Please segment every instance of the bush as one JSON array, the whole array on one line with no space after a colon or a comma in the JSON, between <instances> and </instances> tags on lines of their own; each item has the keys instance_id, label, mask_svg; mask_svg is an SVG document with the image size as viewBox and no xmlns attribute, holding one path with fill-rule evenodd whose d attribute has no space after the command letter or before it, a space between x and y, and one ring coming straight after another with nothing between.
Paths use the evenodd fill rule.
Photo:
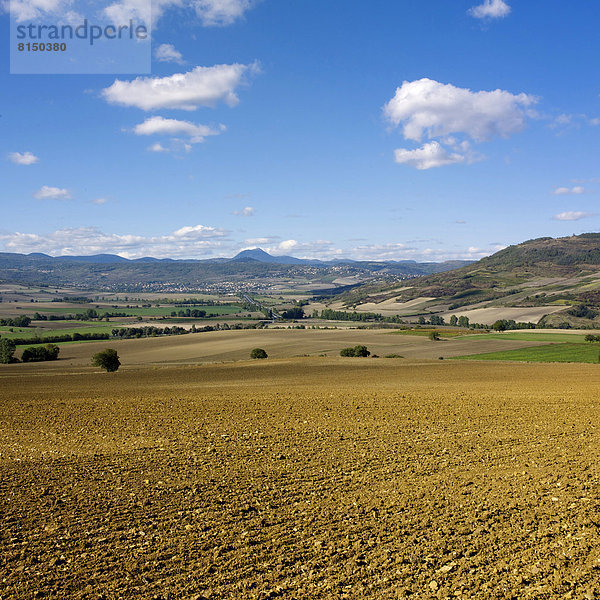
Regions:
<instances>
[{"instance_id":1,"label":"bush","mask_svg":"<svg viewBox=\"0 0 600 600\"><path fill-rule=\"evenodd\" d=\"M404 358L404 356L397 354L388 354L387 356L386 354L384 358Z\"/></svg>"},{"instance_id":2,"label":"bush","mask_svg":"<svg viewBox=\"0 0 600 600\"><path fill-rule=\"evenodd\" d=\"M358 346L345 348L340 351L340 356L345 357L366 357L370 356L370 352L368 350L366 346L362 345L356 345Z\"/></svg>"},{"instance_id":3,"label":"bush","mask_svg":"<svg viewBox=\"0 0 600 600\"><path fill-rule=\"evenodd\" d=\"M268 356L265 350L261 348L255 348L251 351L250 356L253 359L264 359L268 358Z\"/></svg>"},{"instance_id":4,"label":"bush","mask_svg":"<svg viewBox=\"0 0 600 600\"><path fill-rule=\"evenodd\" d=\"M53 344L48 344L43 347L31 347L27 348L23 351L22 358L22 362L36 362L57 360L60 349L59 347Z\"/></svg>"},{"instance_id":5,"label":"bush","mask_svg":"<svg viewBox=\"0 0 600 600\"><path fill-rule=\"evenodd\" d=\"M428 336L430 340L435 341L439 341L440 339L439 333L436 331L432 331Z\"/></svg>"},{"instance_id":6,"label":"bush","mask_svg":"<svg viewBox=\"0 0 600 600\"><path fill-rule=\"evenodd\" d=\"M116 350L112 349L106 349L92 356L92 365L100 367L104 369L108 372L113 372L117 371L121 364Z\"/></svg>"},{"instance_id":7,"label":"bush","mask_svg":"<svg viewBox=\"0 0 600 600\"><path fill-rule=\"evenodd\" d=\"M575 317L589 319L593 319L599 314L595 311L583 304L580 305L576 306L571 309L567 311L566 310L567 314L571 315Z\"/></svg>"}]
</instances>

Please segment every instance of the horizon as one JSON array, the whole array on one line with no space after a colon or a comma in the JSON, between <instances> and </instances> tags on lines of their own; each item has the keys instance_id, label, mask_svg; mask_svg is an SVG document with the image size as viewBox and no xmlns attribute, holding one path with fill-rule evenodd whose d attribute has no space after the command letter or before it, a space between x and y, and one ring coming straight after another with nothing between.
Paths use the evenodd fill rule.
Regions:
<instances>
[{"instance_id":1,"label":"horizon","mask_svg":"<svg viewBox=\"0 0 600 600\"><path fill-rule=\"evenodd\" d=\"M588 67L600 48L595 28L599 10L590 3L549 0L541 6L509 0L407 1L395 5L375 0L366 12L361 5L334 0L286 5L269 0L209 0L196 3L162 3L152 24L151 72L90 72L78 75L11 75L8 57L0 67L3 93L0 97L0 169L5 207L0 234L0 251L26 254L39 252L54 256L88 256L107 252L130 260L144 257L198 260L227 257L258 246L273 256L290 255L309 260L405 261L478 260L510 245L541 236L562 237L600 228L597 198L600 182L595 151L600 150L600 89ZM25 0L15 3L12 16L0 8L0 22L13 25L33 15L42 22L63 19L84 0L43 5ZM142 18L138 2L119 0L103 10Z\"/></svg>"},{"instance_id":2,"label":"horizon","mask_svg":"<svg viewBox=\"0 0 600 600\"><path fill-rule=\"evenodd\" d=\"M117 257L129 261L140 261L146 259L161 261L195 262L217 260L222 259L227 260L231 260L248 251L259 250L266 254L272 258L291 258L306 261L319 261L320 259L309 258L300 256L288 255L274 255L259 247L243 248L233 256L216 256L208 258L177 258L150 256L145 256L137 258L128 258L119 254L104 252L93 254L80 255L78 254L70 254L54 255L43 252L17 253L5 252L11 254L16 254L24 256L44 256L50 258L89 258L99 256L104 256ZM381 260L371 259L368 261L362 261L346 257L336 258L320 262L412 262L418 263L423 262L439 263L452 262L456 259L435 261L416 261L413 259L400 259L396 260L392 259Z\"/></svg>"}]
</instances>

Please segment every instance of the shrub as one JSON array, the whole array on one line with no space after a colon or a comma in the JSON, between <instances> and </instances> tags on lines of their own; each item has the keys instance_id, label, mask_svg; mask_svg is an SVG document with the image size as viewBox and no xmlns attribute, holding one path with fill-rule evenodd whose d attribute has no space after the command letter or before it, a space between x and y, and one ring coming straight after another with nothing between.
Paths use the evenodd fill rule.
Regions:
<instances>
[{"instance_id":1,"label":"shrub","mask_svg":"<svg viewBox=\"0 0 600 600\"><path fill-rule=\"evenodd\" d=\"M112 349L106 349L92 356L92 365L100 367L104 369L108 372L113 372L117 371L121 364L116 350Z\"/></svg>"},{"instance_id":2,"label":"shrub","mask_svg":"<svg viewBox=\"0 0 600 600\"><path fill-rule=\"evenodd\" d=\"M340 351L340 356L345 357L366 357L370 356L370 352L368 350L366 346L362 345L356 345L358 346L345 348Z\"/></svg>"},{"instance_id":3,"label":"shrub","mask_svg":"<svg viewBox=\"0 0 600 600\"><path fill-rule=\"evenodd\" d=\"M265 350L261 348L255 348L251 351L250 356L253 359L264 359L268 358L268 356Z\"/></svg>"},{"instance_id":4,"label":"shrub","mask_svg":"<svg viewBox=\"0 0 600 600\"><path fill-rule=\"evenodd\" d=\"M384 358L404 358L404 356L397 354L389 354L384 356L386 357Z\"/></svg>"},{"instance_id":5,"label":"shrub","mask_svg":"<svg viewBox=\"0 0 600 600\"><path fill-rule=\"evenodd\" d=\"M436 331L432 331L428 336L430 340L435 341L439 341L440 339L439 333Z\"/></svg>"},{"instance_id":6,"label":"shrub","mask_svg":"<svg viewBox=\"0 0 600 600\"><path fill-rule=\"evenodd\" d=\"M53 344L48 344L43 347L31 347L27 348L23 351L22 358L22 362L36 362L56 360L60 351L59 347Z\"/></svg>"}]
</instances>

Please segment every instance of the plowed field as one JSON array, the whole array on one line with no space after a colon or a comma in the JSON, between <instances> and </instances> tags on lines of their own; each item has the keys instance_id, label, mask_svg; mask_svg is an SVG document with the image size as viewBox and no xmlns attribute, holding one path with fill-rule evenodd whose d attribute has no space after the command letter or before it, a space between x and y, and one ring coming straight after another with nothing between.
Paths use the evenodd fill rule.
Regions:
<instances>
[{"instance_id":1,"label":"plowed field","mask_svg":"<svg viewBox=\"0 0 600 600\"><path fill-rule=\"evenodd\" d=\"M21 364L0 369L0 598L139 599L396 598L556 598L591 599L600 595L600 370L597 365L470 363L368 359L299 358L219 365L124 368L111 375L83 367L19 371Z\"/></svg>"}]
</instances>

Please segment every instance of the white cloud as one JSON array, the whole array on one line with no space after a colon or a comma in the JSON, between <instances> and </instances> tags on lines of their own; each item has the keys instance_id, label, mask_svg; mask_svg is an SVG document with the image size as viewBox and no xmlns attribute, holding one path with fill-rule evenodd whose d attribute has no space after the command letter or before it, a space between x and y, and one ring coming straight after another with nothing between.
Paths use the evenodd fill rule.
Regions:
<instances>
[{"instance_id":1,"label":"white cloud","mask_svg":"<svg viewBox=\"0 0 600 600\"><path fill-rule=\"evenodd\" d=\"M71 0L12 0L3 4L3 7L6 12L10 12L11 16L18 22L39 19L49 15L65 15L68 11L68 7L71 3Z\"/></svg>"},{"instance_id":2,"label":"white cloud","mask_svg":"<svg viewBox=\"0 0 600 600\"><path fill-rule=\"evenodd\" d=\"M170 44L162 44L155 49L155 58L160 62L172 62L182 64L186 61L184 61L181 53L175 49L174 45Z\"/></svg>"},{"instance_id":3,"label":"white cloud","mask_svg":"<svg viewBox=\"0 0 600 600\"><path fill-rule=\"evenodd\" d=\"M112 85L102 91L102 95L109 103L140 108L147 111L166 108L192 111L201 106L215 107L220 101L234 107L239 101L234 91L243 83L245 74L255 72L259 68L255 65L224 64L210 67L197 67L187 73L179 73L166 77L139 77L131 81L116 80Z\"/></svg>"},{"instance_id":4,"label":"white cloud","mask_svg":"<svg viewBox=\"0 0 600 600\"><path fill-rule=\"evenodd\" d=\"M510 6L503 0L484 0L484 2L480 5L472 7L468 12L471 16L480 19L493 19L506 17L511 11Z\"/></svg>"},{"instance_id":5,"label":"white cloud","mask_svg":"<svg viewBox=\"0 0 600 600\"><path fill-rule=\"evenodd\" d=\"M44 185L38 191L33 194L36 199L70 199L71 196L68 190Z\"/></svg>"},{"instance_id":6,"label":"white cloud","mask_svg":"<svg viewBox=\"0 0 600 600\"><path fill-rule=\"evenodd\" d=\"M567 211L555 215L553 218L556 220L565 221L574 221L579 220L593 216L594 216L594 213L587 212L581 211Z\"/></svg>"},{"instance_id":7,"label":"white cloud","mask_svg":"<svg viewBox=\"0 0 600 600\"><path fill-rule=\"evenodd\" d=\"M137 125L134 129L135 135L169 135L173 136L182 135L189 137L189 143L202 143L207 136L219 135L224 129L223 125L217 130L205 125L199 125L186 121L174 119L168 119L158 116L149 118L142 123Z\"/></svg>"},{"instance_id":8,"label":"white cloud","mask_svg":"<svg viewBox=\"0 0 600 600\"><path fill-rule=\"evenodd\" d=\"M12 162L19 165L25 165L25 166L34 164L38 162L39 158L30 152L18 153L20 152L12 152L8 154L8 159Z\"/></svg>"},{"instance_id":9,"label":"white cloud","mask_svg":"<svg viewBox=\"0 0 600 600\"><path fill-rule=\"evenodd\" d=\"M256 210L252 207L248 206L240 210L235 210L233 213L234 215L247 217L254 216Z\"/></svg>"},{"instance_id":10,"label":"white cloud","mask_svg":"<svg viewBox=\"0 0 600 600\"><path fill-rule=\"evenodd\" d=\"M395 96L384 106L384 114L395 127L403 123L403 134L405 138L419 142L425 137L429 139L452 134L463 134L476 141L485 141L497 136L506 137L523 129L529 114L526 109L538 101L535 97L523 93L516 95L503 90L473 92L469 89L456 87L450 84L443 84L427 78L410 82L404 81L401 87L397 88Z\"/></svg>"},{"instance_id":11,"label":"white cloud","mask_svg":"<svg viewBox=\"0 0 600 600\"><path fill-rule=\"evenodd\" d=\"M159 153L166 153L171 151L160 144L157 142L147 148L148 151Z\"/></svg>"},{"instance_id":12,"label":"white cloud","mask_svg":"<svg viewBox=\"0 0 600 600\"><path fill-rule=\"evenodd\" d=\"M423 169L458 163L469 164L483 158L471 151L470 140L477 142L487 141L495 137L507 137L523 129L528 118L536 115L530 107L538 101L535 97L523 93L516 95L503 90L473 92L468 89L440 83L427 78L404 83L397 89L395 95L383 108L384 117L395 127L401 126L404 139L421 142L425 139L433 141L413 150L399 148L395 153L397 162ZM451 152L441 145L440 141L450 147Z\"/></svg>"},{"instance_id":13,"label":"white cloud","mask_svg":"<svg viewBox=\"0 0 600 600\"><path fill-rule=\"evenodd\" d=\"M230 25L244 16L245 12L252 8L257 2L250 0L152 0L151 9L149 0L120 0L110 5L103 10L104 15L114 23L127 23L130 18L142 21L146 24L150 23L150 15L152 19L152 24L155 28L165 12L172 8L185 10L190 9L194 11L205 27L214 26L225 26ZM60 1L58 0L34 0L38 1Z\"/></svg>"},{"instance_id":14,"label":"white cloud","mask_svg":"<svg viewBox=\"0 0 600 600\"><path fill-rule=\"evenodd\" d=\"M102 197L100 197L93 200L92 199L92 203L100 206L105 204L109 201L108 198Z\"/></svg>"},{"instance_id":15,"label":"white cloud","mask_svg":"<svg viewBox=\"0 0 600 600\"><path fill-rule=\"evenodd\" d=\"M577 195L585 193L585 189L581 186L575 186L571 188L565 187L559 187L553 190L552 194L556 195L560 195L575 194Z\"/></svg>"},{"instance_id":16,"label":"white cloud","mask_svg":"<svg viewBox=\"0 0 600 600\"><path fill-rule=\"evenodd\" d=\"M374 244L359 245L354 251L353 256L360 260L405 260L428 261L463 260L477 260L494 253L504 248L506 246L495 244L491 244L486 248L482 248L471 246L466 249L450 250L446 247L442 249L437 249L429 247L422 248L414 246L410 246L404 243L396 242L397 243Z\"/></svg>"},{"instance_id":17,"label":"white cloud","mask_svg":"<svg viewBox=\"0 0 600 600\"><path fill-rule=\"evenodd\" d=\"M395 150L395 162L408 165L414 167L419 170L425 170L430 168L459 163L463 163L467 160L465 156L457 153L450 153L437 142L425 143L422 147L414 150L400 149Z\"/></svg>"},{"instance_id":18,"label":"white cloud","mask_svg":"<svg viewBox=\"0 0 600 600\"><path fill-rule=\"evenodd\" d=\"M86 227L58 230L46 235L23 233L0 234L0 242L3 242L5 251L26 253L41 252L56 256L65 255L89 255L101 253L113 253L128 258L139 258L145 256L180 258L190 258L201 255L211 255L220 248L229 233L222 229L200 225L183 227L167 235L147 236L128 234L115 234L105 233L94 227Z\"/></svg>"},{"instance_id":19,"label":"white cloud","mask_svg":"<svg viewBox=\"0 0 600 600\"><path fill-rule=\"evenodd\" d=\"M194 0L192 3L204 26L225 26L231 24L243 16L246 11L253 7L255 3L251 0Z\"/></svg>"}]
</instances>

